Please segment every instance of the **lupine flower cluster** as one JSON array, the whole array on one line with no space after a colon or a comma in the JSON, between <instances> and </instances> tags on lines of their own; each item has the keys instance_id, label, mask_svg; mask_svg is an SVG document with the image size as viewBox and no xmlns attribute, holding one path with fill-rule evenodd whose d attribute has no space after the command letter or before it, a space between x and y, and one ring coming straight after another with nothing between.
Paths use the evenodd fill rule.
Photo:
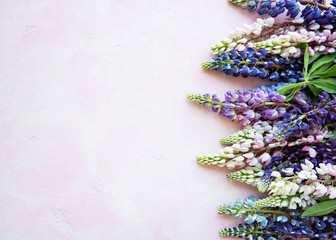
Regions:
<instances>
[{"instance_id":1,"label":"lupine flower cluster","mask_svg":"<svg viewBox=\"0 0 336 240\"><path fill-rule=\"evenodd\" d=\"M262 79L267 79L274 82L281 81L293 83L297 82L300 79L302 79L302 73L303 63L293 58L282 58L281 56L268 53L262 48L257 51L250 47L243 51L230 50L228 53L225 52L209 61L202 64L203 68L206 69L218 71L223 71L227 75L232 75L236 77L240 75L244 78L251 76L254 77L258 77Z\"/></svg>"},{"instance_id":2,"label":"lupine flower cluster","mask_svg":"<svg viewBox=\"0 0 336 240\"><path fill-rule=\"evenodd\" d=\"M197 164L222 167L232 170L227 175L228 181L239 181L249 185L265 195L262 199L251 196L246 199L224 204L218 208L218 213L242 218L242 223L235 227L225 228L219 232L221 237L232 236L250 240L331 239L336 240L336 56L336 0L327 6L323 0L229 0L230 2L262 15L267 14L271 16L264 19L259 18L253 24L246 24L230 33L227 37L212 47L215 56L209 61L203 63L202 67L207 70L221 71L226 75L245 78L254 77L267 80L272 84L251 90L228 91L222 95L212 94L187 94L188 99L212 109L212 111L227 119L241 124L242 129L235 133L220 140L223 147L219 152L197 157ZM285 13L288 17L281 23L276 17Z\"/></svg>"}]
</instances>

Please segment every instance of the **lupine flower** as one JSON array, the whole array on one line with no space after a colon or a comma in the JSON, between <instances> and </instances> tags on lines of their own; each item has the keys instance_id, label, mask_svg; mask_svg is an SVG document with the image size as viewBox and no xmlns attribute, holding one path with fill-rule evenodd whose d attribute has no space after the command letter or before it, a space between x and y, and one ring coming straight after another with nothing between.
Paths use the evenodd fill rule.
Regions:
<instances>
[{"instance_id":1,"label":"lupine flower","mask_svg":"<svg viewBox=\"0 0 336 240\"><path fill-rule=\"evenodd\" d=\"M242 28L238 28L232 32L226 37L218 43L212 46L211 48L214 52L214 54L219 56L223 53L227 53L233 50L238 51L245 51L250 48L257 50L264 49L268 54L279 55L283 58L293 57L294 58L300 58L303 54L299 45L303 43L308 43L310 57L312 56L317 52L331 53L335 52L336 42L336 29L330 24L320 24L313 21L307 26L298 20L284 22L282 23L274 23L274 18L269 18L267 19L257 19L252 25L246 25Z\"/></svg>"},{"instance_id":2,"label":"lupine flower","mask_svg":"<svg viewBox=\"0 0 336 240\"><path fill-rule=\"evenodd\" d=\"M235 203L230 203L219 207L219 214L234 215L239 218L244 218L244 223L239 224L238 227L226 228L220 231L220 235L223 237L228 236L233 236L248 239L263 239L272 240L283 239L288 240L294 237L301 239L334 239L336 236L334 233L336 229L336 220L332 215L328 215L321 217L312 217L309 219L306 217L302 217L299 211L291 210L290 212L287 208L272 209L268 208L263 211L254 207L256 202L261 201L251 197L243 201L238 199Z\"/></svg>"},{"instance_id":3,"label":"lupine flower","mask_svg":"<svg viewBox=\"0 0 336 240\"><path fill-rule=\"evenodd\" d=\"M324 5L324 1L320 3L312 1L311 2L296 0L278 0L274 1L242 0L229 0L229 2L236 4L251 11L256 11L260 15L268 14L272 17L276 17L280 14L284 13L286 9L287 14L290 18L294 18L298 16L301 11L301 17L304 19L305 24L308 24L312 21L322 24L333 23L335 22L334 17L336 14L335 8L328 6ZM305 8L301 10L300 5L306 5Z\"/></svg>"},{"instance_id":4,"label":"lupine flower","mask_svg":"<svg viewBox=\"0 0 336 240\"><path fill-rule=\"evenodd\" d=\"M221 143L225 145L221 151L215 154L197 157L198 164L215 165L229 169L240 168L227 175L228 180L240 181L255 187L262 193L266 193L268 197L257 199L253 197L222 205L218 209L218 213L242 218L244 222L233 228L226 228L220 231L221 237L234 236L250 240L331 239L336 240L336 211L321 217L302 217L301 214L309 216L306 209L318 202L336 198L336 141L335 137L336 131L336 96L332 79L328 79L325 84L311 83L307 71L313 71L314 66L321 65L320 73L330 65L325 65L320 61L324 56L336 51L336 0L332 0L331 6L326 6L324 0L277 0L273 1L245 0L229 0L260 15L269 14L271 18L257 20L251 24L246 24L236 29L220 42L212 47L215 57L211 60L202 64L203 68L223 72L229 76L256 77L276 82L274 85L264 86L248 91L228 91L221 100L217 95L203 94L189 94L187 98L210 108L215 112L233 121L239 121L244 128L236 133L222 139ZM300 91L295 90L287 97L274 92L281 87L302 81ZM273 19L283 13L293 19L301 15L298 19L286 20L280 24ZM302 48L303 44L307 45L306 49L311 57L307 58L307 54L303 54ZM325 71L328 77L336 77L332 71Z\"/></svg>"},{"instance_id":5,"label":"lupine flower","mask_svg":"<svg viewBox=\"0 0 336 240\"><path fill-rule=\"evenodd\" d=\"M251 91L229 91L224 94L224 100L220 100L217 95L204 94L204 95L191 94L187 95L189 99L205 106L211 107L214 112L216 112L232 121L241 121L243 125L252 124L260 120L267 120L272 123L276 120L282 119L286 112L286 107L290 109L294 106L292 102L284 103L286 97L274 92L269 92L259 89L255 89Z\"/></svg>"},{"instance_id":6,"label":"lupine flower","mask_svg":"<svg viewBox=\"0 0 336 240\"><path fill-rule=\"evenodd\" d=\"M250 76L254 77L258 77L262 79L267 79L274 82L279 81L294 83L303 78L302 75L303 64L300 60L291 58L283 58L278 55L272 55L266 52L266 50L262 48L257 51L254 49L249 47L244 51L239 51L231 50L230 52L224 53L214 58L210 61L202 63L202 67L205 69L219 71L223 71L227 75L232 75L236 77L240 75L245 78Z\"/></svg>"},{"instance_id":7,"label":"lupine flower","mask_svg":"<svg viewBox=\"0 0 336 240\"><path fill-rule=\"evenodd\" d=\"M326 104L327 103L317 103L303 104L296 107L289 111L283 115L284 119L278 122L277 138L282 139L292 134L297 134L310 128L310 126L321 126L334 123L336 120L336 100L332 100Z\"/></svg>"}]
</instances>

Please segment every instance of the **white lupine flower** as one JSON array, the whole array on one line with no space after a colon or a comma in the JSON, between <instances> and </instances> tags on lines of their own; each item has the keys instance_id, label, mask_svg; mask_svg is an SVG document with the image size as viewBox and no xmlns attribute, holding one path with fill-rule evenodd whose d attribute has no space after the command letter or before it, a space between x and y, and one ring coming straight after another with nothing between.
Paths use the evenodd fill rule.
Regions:
<instances>
[{"instance_id":1,"label":"white lupine flower","mask_svg":"<svg viewBox=\"0 0 336 240\"><path fill-rule=\"evenodd\" d=\"M300 204L302 208L305 208L307 206L307 202L305 200L301 200L301 203Z\"/></svg>"},{"instance_id":2,"label":"white lupine flower","mask_svg":"<svg viewBox=\"0 0 336 240\"><path fill-rule=\"evenodd\" d=\"M252 143L253 143L253 140L251 139L249 139L247 140L240 145L244 148L250 148Z\"/></svg>"},{"instance_id":3,"label":"white lupine flower","mask_svg":"<svg viewBox=\"0 0 336 240\"><path fill-rule=\"evenodd\" d=\"M314 193L314 194L316 197L320 197L324 196L327 192L328 190L323 184L319 183L316 184L316 189Z\"/></svg>"},{"instance_id":4,"label":"white lupine flower","mask_svg":"<svg viewBox=\"0 0 336 240\"><path fill-rule=\"evenodd\" d=\"M285 199L281 201L280 207L288 207L289 203L290 202L286 199Z\"/></svg>"},{"instance_id":5,"label":"white lupine flower","mask_svg":"<svg viewBox=\"0 0 336 240\"><path fill-rule=\"evenodd\" d=\"M260 162L267 165L267 163L269 163L271 159L271 155L268 153L264 153L258 158L259 162Z\"/></svg>"},{"instance_id":6,"label":"white lupine flower","mask_svg":"<svg viewBox=\"0 0 336 240\"><path fill-rule=\"evenodd\" d=\"M239 156L232 159L233 160L238 163L241 162L242 162L244 161L244 157L243 156Z\"/></svg>"},{"instance_id":7,"label":"white lupine flower","mask_svg":"<svg viewBox=\"0 0 336 240\"><path fill-rule=\"evenodd\" d=\"M285 196L289 195L289 192L290 194L292 187L291 189L292 185L291 187L292 184L291 183L287 183L286 185L281 188L281 192L280 193L281 195L285 195Z\"/></svg>"},{"instance_id":8,"label":"white lupine flower","mask_svg":"<svg viewBox=\"0 0 336 240\"><path fill-rule=\"evenodd\" d=\"M281 53L281 57L286 58L290 55L289 54L286 50L285 52Z\"/></svg>"},{"instance_id":9,"label":"white lupine flower","mask_svg":"<svg viewBox=\"0 0 336 240\"><path fill-rule=\"evenodd\" d=\"M316 53L315 52L312 47L308 47L309 55L312 56Z\"/></svg>"},{"instance_id":10,"label":"white lupine flower","mask_svg":"<svg viewBox=\"0 0 336 240\"><path fill-rule=\"evenodd\" d=\"M315 38L316 35L314 31L310 31L308 34L309 37L311 38Z\"/></svg>"},{"instance_id":11,"label":"white lupine flower","mask_svg":"<svg viewBox=\"0 0 336 240\"><path fill-rule=\"evenodd\" d=\"M327 40L327 36L323 36L320 38L320 42L318 43L326 42ZM321 50L322 52L321 47L324 47L323 51L326 47L323 45L320 46L320 52Z\"/></svg>"},{"instance_id":12,"label":"white lupine flower","mask_svg":"<svg viewBox=\"0 0 336 240\"><path fill-rule=\"evenodd\" d=\"M253 149L259 149L264 147L265 145L264 141L257 139L255 139L253 143Z\"/></svg>"},{"instance_id":13,"label":"white lupine flower","mask_svg":"<svg viewBox=\"0 0 336 240\"><path fill-rule=\"evenodd\" d=\"M257 172L255 175L255 176L262 177L264 175L264 171L260 170L262 171ZM257 165L260 163L255 164Z\"/></svg>"},{"instance_id":14,"label":"white lupine flower","mask_svg":"<svg viewBox=\"0 0 336 240\"><path fill-rule=\"evenodd\" d=\"M246 173L250 175L253 174L254 174L254 172L253 168L248 166L246 169Z\"/></svg>"},{"instance_id":15,"label":"white lupine flower","mask_svg":"<svg viewBox=\"0 0 336 240\"><path fill-rule=\"evenodd\" d=\"M336 176L336 165L333 165L329 163L327 165L328 169L328 173L332 176Z\"/></svg>"},{"instance_id":16,"label":"white lupine flower","mask_svg":"<svg viewBox=\"0 0 336 240\"><path fill-rule=\"evenodd\" d=\"M325 52L323 51L327 48L325 46L321 45L319 48L320 53L321 52Z\"/></svg>"},{"instance_id":17,"label":"white lupine flower","mask_svg":"<svg viewBox=\"0 0 336 240\"><path fill-rule=\"evenodd\" d=\"M292 56L295 58L297 58L301 56L301 51L302 50L298 49L297 53Z\"/></svg>"},{"instance_id":18,"label":"white lupine flower","mask_svg":"<svg viewBox=\"0 0 336 240\"><path fill-rule=\"evenodd\" d=\"M225 147L224 146L223 151L229 153L233 153L233 148L231 147Z\"/></svg>"},{"instance_id":19,"label":"white lupine flower","mask_svg":"<svg viewBox=\"0 0 336 240\"><path fill-rule=\"evenodd\" d=\"M255 23L257 23L261 25L264 25L265 21L264 23L264 19L260 18L257 18Z\"/></svg>"},{"instance_id":20,"label":"white lupine flower","mask_svg":"<svg viewBox=\"0 0 336 240\"><path fill-rule=\"evenodd\" d=\"M313 148L309 146L304 146L302 150L304 151L308 151L309 152L309 156L313 158L316 157L317 153Z\"/></svg>"},{"instance_id":21,"label":"white lupine flower","mask_svg":"<svg viewBox=\"0 0 336 240\"><path fill-rule=\"evenodd\" d=\"M295 195L299 189L300 187L298 184L294 183L292 183L291 186L291 192L290 190L289 195Z\"/></svg>"},{"instance_id":22,"label":"white lupine flower","mask_svg":"<svg viewBox=\"0 0 336 240\"><path fill-rule=\"evenodd\" d=\"M297 208L297 204L300 206L302 206L302 200L298 197L293 197L290 202L290 209L295 209Z\"/></svg>"},{"instance_id":23,"label":"white lupine flower","mask_svg":"<svg viewBox=\"0 0 336 240\"><path fill-rule=\"evenodd\" d=\"M272 53L275 54L280 54L281 53L281 49L276 49L278 50L273 50Z\"/></svg>"},{"instance_id":24,"label":"white lupine flower","mask_svg":"<svg viewBox=\"0 0 336 240\"><path fill-rule=\"evenodd\" d=\"M317 23L312 24L310 27L309 25L309 29L314 30L318 30L320 27L321 26Z\"/></svg>"},{"instance_id":25,"label":"white lupine flower","mask_svg":"<svg viewBox=\"0 0 336 240\"><path fill-rule=\"evenodd\" d=\"M290 176L294 174L294 168L284 168L286 169L282 169L282 173L283 172L288 176Z\"/></svg>"},{"instance_id":26,"label":"white lupine flower","mask_svg":"<svg viewBox=\"0 0 336 240\"><path fill-rule=\"evenodd\" d=\"M292 44L288 42L285 42L281 45L284 47L288 47L292 45Z\"/></svg>"},{"instance_id":27,"label":"white lupine flower","mask_svg":"<svg viewBox=\"0 0 336 240\"><path fill-rule=\"evenodd\" d=\"M241 147L240 144L236 143L231 146L232 147L234 152L238 152L239 151Z\"/></svg>"},{"instance_id":28,"label":"white lupine flower","mask_svg":"<svg viewBox=\"0 0 336 240\"><path fill-rule=\"evenodd\" d=\"M221 156L231 159L229 158L233 158L237 155L231 154L224 154Z\"/></svg>"},{"instance_id":29,"label":"white lupine flower","mask_svg":"<svg viewBox=\"0 0 336 240\"><path fill-rule=\"evenodd\" d=\"M303 36L308 36L308 32L305 28L301 28L303 29L300 29L300 34Z\"/></svg>"},{"instance_id":30,"label":"white lupine flower","mask_svg":"<svg viewBox=\"0 0 336 240\"><path fill-rule=\"evenodd\" d=\"M243 155L243 156L247 158L253 158L254 157L254 153L250 152Z\"/></svg>"},{"instance_id":31,"label":"white lupine flower","mask_svg":"<svg viewBox=\"0 0 336 240\"><path fill-rule=\"evenodd\" d=\"M226 165L226 167L230 170L235 168L236 166L234 162L235 161L230 160L232 161L229 161ZM220 166L221 168L221 165L217 165Z\"/></svg>"},{"instance_id":32,"label":"white lupine flower","mask_svg":"<svg viewBox=\"0 0 336 240\"><path fill-rule=\"evenodd\" d=\"M244 46L246 45L240 44L236 47L237 52L238 51L244 51L246 47Z\"/></svg>"},{"instance_id":33,"label":"white lupine flower","mask_svg":"<svg viewBox=\"0 0 336 240\"><path fill-rule=\"evenodd\" d=\"M288 51L290 54L294 54L298 52L298 49L297 48L292 46L293 47L289 47L288 50Z\"/></svg>"},{"instance_id":34,"label":"white lupine flower","mask_svg":"<svg viewBox=\"0 0 336 240\"><path fill-rule=\"evenodd\" d=\"M312 199L311 195L302 195L304 194L300 195L300 198L307 201L311 201Z\"/></svg>"},{"instance_id":35,"label":"white lupine flower","mask_svg":"<svg viewBox=\"0 0 336 240\"><path fill-rule=\"evenodd\" d=\"M283 40L285 42L290 42L291 38L289 35L280 35L279 38Z\"/></svg>"},{"instance_id":36,"label":"white lupine flower","mask_svg":"<svg viewBox=\"0 0 336 240\"><path fill-rule=\"evenodd\" d=\"M229 44L228 47L228 48L232 49L238 44L235 42L233 42Z\"/></svg>"},{"instance_id":37,"label":"white lupine flower","mask_svg":"<svg viewBox=\"0 0 336 240\"><path fill-rule=\"evenodd\" d=\"M245 38L243 38L237 41L239 43L246 43L248 40ZM245 46L244 45L244 47L245 47Z\"/></svg>"},{"instance_id":38,"label":"white lupine flower","mask_svg":"<svg viewBox=\"0 0 336 240\"><path fill-rule=\"evenodd\" d=\"M326 29L333 29L333 25L329 24L322 26Z\"/></svg>"},{"instance_id":39,"label":"white lupine flower","mask_svg":"<svg viewBox=\"0 0 336 240\"><path fill-rule=\"evenodd\" d=\"M301 185L299 192L302 193L303 193L303 195L307 196L315 191L315 186L311 185L303 185L302 187Z\"/></svg>"},{"instance_id":40,"label":"white lupine flower","mask_svg":"<svg viewBox=\"0 0 336 240\"><path fill-rule=\"evenodd\" d=\"M275 19L271 17L264 20L264 22L265 26L270 27L272 27L274 25L275 21Z\"/></svg>"},{"instance_id":41,"label":"white lupine flower","mask_svg":"<svg viewBox=\"0 0 336 240\"><path fill-rule=\"evenodd\" d=\"M252 32L254 35L260 35L261 34L261 30L263 29L259 28L255 30Z\"/></svg>"},{"instance_id":42,"label":"white lupine flower","mask_svg":"<svg viewBox=\"0 0 336 240\"><path fill-rule=\"evenodd\" d=\"M312 143L313 143L315 139L314 136L310 135L307 137L307 142Z\"/></svg>"},{"instance_id":43,"label":"white lupine flower","mask_svg":"<svg viewBox=\"0 0 336 240\"><path fill-rule=\"evenodd\" d=\"M254 165L258 164L258 159L256 158L250 158L252 159L248 159L247 158L246 163L251 166L256 166Z\"/></svg>"},{"instance_id":44,"label":"white lupine flower","mask_svg":"<svg viewBox=\"0 0 336 240\"><path fill-rule=\"evenodd\" d=\"M280 172L276 171L273 171L271 174L271 176L277 178L281 178L281 176Z\"/></svg>"},{"instance_id":45,"label":"white lupine flower","mask_svg":"<svg viewBox=\"0 0 336 240\"><path fill-rule=\"evenodd\" d=\"M316 169L316 170L319 175L324 175L329 174L328 168L326 164L322 163L320 163L318 168L317 166Z\"/></svg>"},{"instance_id":46,"label":"white lupine flower","mask_svg":"<svg viewBox=\"0 0 336 240\"><path fill-rule=\"evenodd\" d=\"M297 208L297 204L295 202L291 201L290 201L289 205L289 209L296 209Z\"/></svg>"},{"instance_id":47,"label":"white lupine flower","mask_svg":"<svg viewBox=\"0 0 336 240\"><path fill-rule=\"evenodd\" d=\"M331 35L331 39L334 40L336 39L336 32L333 32Z\"/></svg>"},{"instance_id":48,"label":"white lupine flower","mask_svg":"<svg viewBox=\"0 0 336 240\"><path fill-rule=\"evenodd\" d=\"M262 139L264 138L262 134L258 133L254 135L254 139L260 140L264 140Z\"/></svg>"},{"instance_id":49,"label":"white lupine flower","mask_svg":"<svg viewBox=\"0 0 336 240\"><path fill-rule=\"evenodd\" d=\"M279 181L274 185L278 188L284 186L286 184L285 181L281 180Z\"/></svg>"},{"instance_id":50,"label":"white lupine flower","mask_svg":"<svg viewBox=\"0 0 336 240\"><path fill-rule=\"evenodd\" d=\"M305 170L310 171L308 170L313 170L315 172L313 169L314 167L314 166L309 160L305 159L305 164L301 164L302 169Z\"/></svg>"},{"instance_id":51,"label":"white lupine flower","mask_svg":"<svg viewBox=\"0 0 336 240\"><path fill-rule=\"evenodd\" d=\"M328 194L330 199L335 199L336 197L336 187L329 187L327 193Z\"/></svg>"},{"instance_id":52,"label":"white lupine flower","mask_svg":"<svg viewBox=\"0 0 336 240\"><path fill-rule=\"evenodd\" d=\"M307 179L316 180L317 178L316 174L311 171L306 170L302 170L297 174L299 178L303 180Z\"/></svg>"},{"instance_id":53,"label":"white lupine flower","mask_svg":"<svg viewBox=\"0 0 336 240\"><path fill-rule=\"evenodd\" d=\"M320 142L323 140L323 135L317 135L316 138L317 141Z\"/></svg>"},{"instance_id":54,"label":"white lupine flower","mask_svg":"<svg viewBox=\"0 0 336 240\"><path fill-rule=\"evenodd\" d=\"M328 53L334 53L336 51L335 48L329 48Z\"/></svg>"}]
</instances>

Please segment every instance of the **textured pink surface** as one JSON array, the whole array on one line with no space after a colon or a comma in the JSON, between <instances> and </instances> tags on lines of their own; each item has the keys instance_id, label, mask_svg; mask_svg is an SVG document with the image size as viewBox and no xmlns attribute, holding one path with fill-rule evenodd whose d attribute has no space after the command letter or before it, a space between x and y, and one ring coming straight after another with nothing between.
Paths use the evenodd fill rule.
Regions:
<instances>
[{"instance_id":1,"label":"textured pink surface","mask_svg":"<svg viewBox=\"0 0 336 240\"><path fill-rule=\"evenodd\" d=\"M227 90L252 88L262 84L256 80L233 79L220 74L203 71L199 64L211 57L210 46L218 41L236 27L253 21L254 15L230 5L224 0L205 1L201 0L185 1L170 0L166 1L148 0L140 1L122 0L34 0L16 1L2 1L0 9L0 57L0 109L1 113L0 176L0 240L126 240L131 239L152 240L219 239L218 232L221 228L232 226L239 221L232 218L217 215L217 206L225 202L248 196L253 190L244 185L227 182L225 175L227 170L200 166L195 163L195 156L216 152L220 148L219 139L239 129L239 125L221 118L210 111L186 100L186 93L222 93Z\"/></svg>"}]
</instances>

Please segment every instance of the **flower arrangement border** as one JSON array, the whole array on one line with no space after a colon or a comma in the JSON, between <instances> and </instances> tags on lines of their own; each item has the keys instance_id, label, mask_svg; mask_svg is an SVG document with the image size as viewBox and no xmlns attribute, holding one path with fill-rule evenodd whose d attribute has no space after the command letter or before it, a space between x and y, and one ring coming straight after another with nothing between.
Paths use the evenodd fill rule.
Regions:
<instances>
[{"instance_id":1,"label":"flower arrangement border","mask_svg":"<svg viewBox=\"0 0 336 240\"><path fill-rule=\"evenodd\" d=\"M218 207L218 214L232 215L243 220L237 227L224 228L220 232L221 237L232 236L249 240L336 239L336 50L336 0L327 5L324 0L228 0L232 3L260 15L269 15L263 18L258 18L253 24L245 24L231 32L227 37L211 47L215 57L201 65L204 69L222 72L226 75L245 78L254 77L267 80L267 86L262 86L252 90L227 91L222 97L215 94L188 94L187 98L212 109L217 114L242 125L242 130L220 140L223 146L221 152L197 157L197 163L204 165L214 165L232 170L227 176L229 181L239 181L250 185L268 196L257 199L253 195L244 200L239 199L232 203L226 203ZM286 19L280 22L278 16L286 14Z\"/></svg>"}]
</instances>

